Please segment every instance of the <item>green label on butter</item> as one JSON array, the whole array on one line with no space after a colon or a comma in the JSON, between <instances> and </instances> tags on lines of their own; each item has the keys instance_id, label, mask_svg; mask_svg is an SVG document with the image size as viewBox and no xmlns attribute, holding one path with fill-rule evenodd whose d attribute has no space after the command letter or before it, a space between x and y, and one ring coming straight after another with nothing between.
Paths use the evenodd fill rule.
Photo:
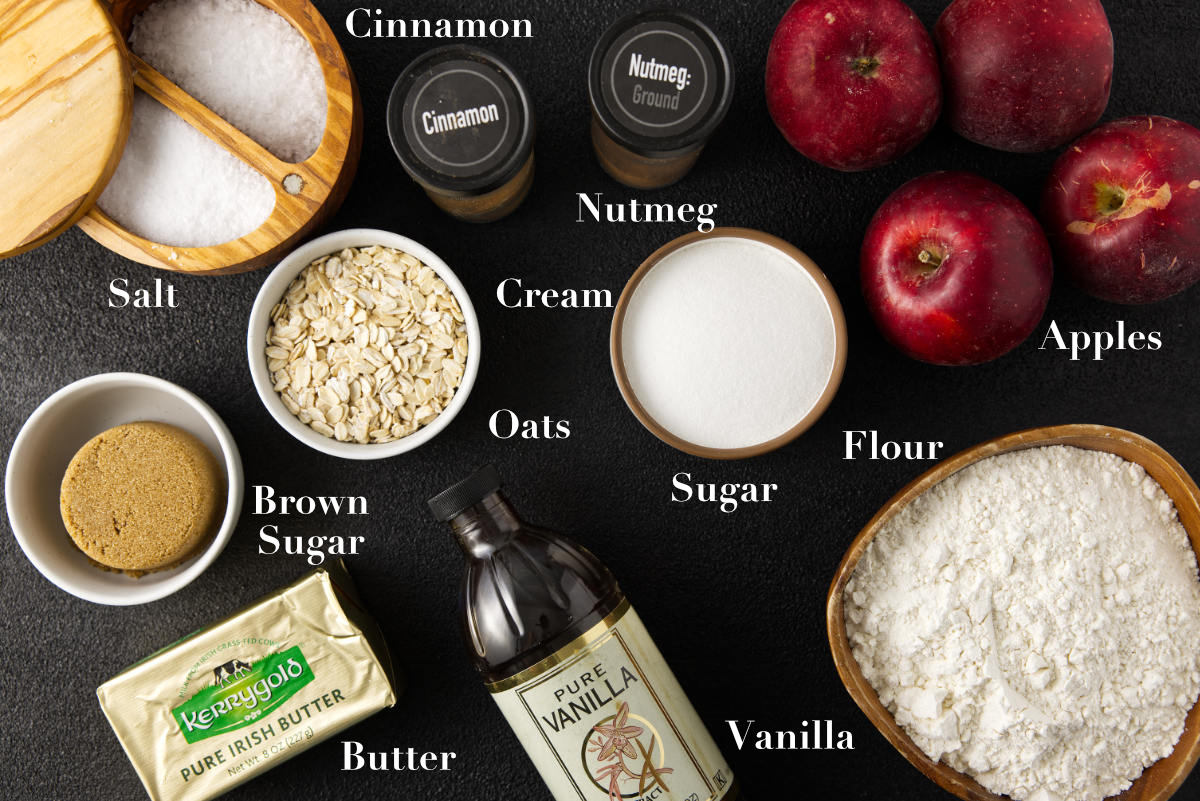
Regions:
<instances>
[{"instance_id":1,"label":"green label on butter","mask_svg":"<svg viewBox=\"0 0 1200 801\"><path fill-rule=\"evenodd\" d=\"M313 680L314 676L298 645L282 652L265 657L253 665L234 659L214 669L214 684L196 693L191 699L172 710L175 720L188 743L193 743L249 725L276 708Z\"/></svg>"}]
</instances>

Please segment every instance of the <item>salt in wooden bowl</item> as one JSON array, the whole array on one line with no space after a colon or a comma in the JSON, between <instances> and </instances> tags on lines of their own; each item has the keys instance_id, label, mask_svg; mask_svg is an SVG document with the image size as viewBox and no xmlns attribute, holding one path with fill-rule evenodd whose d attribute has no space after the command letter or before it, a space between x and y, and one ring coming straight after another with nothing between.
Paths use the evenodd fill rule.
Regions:
<instances>
[{"instance_id":1,"label":"salt in wooden bowl","mask_svg":"<svg viewBox=\"0 0 1200 801\"><path fill-rule=\"evenodd\" d=\"M132 260L158 268L193 273L214 274L243 272L276 262L297 243L336 212L348 192L358 164L363 136L363 117L357 84L339 43L322 15L306 0L256 0L288 21L312 46L321 65L327 100L326 126L317 151L300 163L285 162L212 111L135 54L129 53L135 85L265 177L274 188L275 204L270 216L252 232L231 241L207 247L174 247L151 241L124 228L97 206L78 222L81 229L104 246ZM135 17L153 4L153 0L114 0L110 9L118 30L128 38Z\"/></svg>"}]
</instances>

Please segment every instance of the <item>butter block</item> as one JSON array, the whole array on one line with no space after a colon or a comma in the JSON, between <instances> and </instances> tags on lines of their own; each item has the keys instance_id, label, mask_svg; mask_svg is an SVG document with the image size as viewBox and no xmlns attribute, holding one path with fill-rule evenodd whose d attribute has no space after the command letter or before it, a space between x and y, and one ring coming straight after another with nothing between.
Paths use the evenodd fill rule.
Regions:
<instances>
[{"instance_id":1,"label":"butter block","mask_svg":"<svg viewBox=\"0 0 1200 801\"><path fill-rule=\"evenodd\" d=\"M99 703L153 801L207 801L290 759L396 701L396 683L388 651L376 624L360 606L345 567L338 562L316 570L234 614L155 653L98 687Z\"/></svg>"}]
</instances>

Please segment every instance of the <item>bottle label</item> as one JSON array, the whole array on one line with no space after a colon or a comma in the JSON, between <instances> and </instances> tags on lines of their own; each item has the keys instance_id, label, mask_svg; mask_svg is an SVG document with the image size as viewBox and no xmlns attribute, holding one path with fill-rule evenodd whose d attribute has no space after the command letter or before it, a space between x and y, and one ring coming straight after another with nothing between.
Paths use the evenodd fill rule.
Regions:
<instances>
[{"instance_id":1,"label":"bottle label","mask_svg":"<svg viewBox=\"0 0 1200 801\"><path fill-rule=\"evenodd\" d=\"M606 53L601 68L601 86L605 102L624 126L639 134L652 137L667 137L681 134L698 125L715 101L717 65L708 45L697 33L677 23L666 21L653 21L637 24L621 34Z\"/></svg>"},{"instance_id":2,"label":"bottle label","mask_svg":"<svg viewBox=\"0 0 1200 801\"><path fill-rule=\"evenodd\" d=\"M729 791L733 776L711 737L628 601L624 599L615 611L582 636L529 669L488 687L557 801L717 801Z\"/></svg>"},{"instance_id":3,"label":"bottle label","mask_svg":"<svg viewBox=\"0 0 1200 801\"><path fill-rule=\"evenodd\" d=\"M475 62L463 59L442 63L419 78L405 101L403 115L406 136L418 158L433 170L454 177L480 175L500 165L510 154L518 141L521 129L514 111L519 105L516 93L502 75Z\"/></svg>"}]
</instances>

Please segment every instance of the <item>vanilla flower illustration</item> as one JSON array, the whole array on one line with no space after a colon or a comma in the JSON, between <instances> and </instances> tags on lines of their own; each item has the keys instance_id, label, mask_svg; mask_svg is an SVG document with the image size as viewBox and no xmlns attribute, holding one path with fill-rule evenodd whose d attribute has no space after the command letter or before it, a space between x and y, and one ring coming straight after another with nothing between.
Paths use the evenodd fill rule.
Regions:
<instances>
[{"instance_id":1,"label":"vanilla flower illustration","mask_svg":"<svg viewBox=\"0 0 1200 801\"><path fill-rule=\"evenodd\" d=\"M664 776L673 772L671 768L654 768L652 757L656 740L652 736L648 748L637 739L644 733L641 727L627 724L630 712L628 703L621 702L610 724L593 725L593 730L599 737L589 746L588 751L596 753L598 762L611 762L596 770L596 781L607 783L610 801L619 801L623 797L620 782L625 777L638 780L638 794L642 794L656 782L669 792L665 782ZM625 763L626 757L636 760L641 758L641 768L636 772Z\"/></svg>"},{"instance_id":2,"label":"vanilla flower illustration","mask_svg":"<svg viewBox=\"0 0 1200 801\"><path fill-rule=\"evenodd\" d=\"M618 752L636 760L638 755L630 741L641 735L643 731L642 727L626 725L629 712L629 704L621 702L615 717L610 725L597 725L592 728L601 735L601 746L598 760L605 761L610 759Z\"/></svg>"}]
</instances>

